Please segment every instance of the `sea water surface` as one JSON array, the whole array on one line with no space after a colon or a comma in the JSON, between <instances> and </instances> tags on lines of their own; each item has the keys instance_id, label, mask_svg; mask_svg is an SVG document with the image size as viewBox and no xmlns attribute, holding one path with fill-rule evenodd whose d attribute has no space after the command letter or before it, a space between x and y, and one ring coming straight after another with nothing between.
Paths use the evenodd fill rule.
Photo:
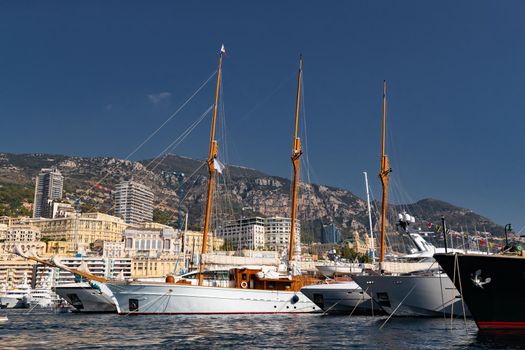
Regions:
<instances>
[{"instance_id":1,"label":"sea water surface","mask_svg":"<svg viewBox=\"0 0 525 350\"><path fill-rule=\"evenodd\" d=\"M469 349L518 348L525 347L525 334L479 334L473 321L453 320L441 318L392 318L380 329L387 317L355 316L335 316L316 314L288 315L195 315L119 316L115 314L57 314L50 312L30 312L18 310L8 312L9 321L0 325L0 349L221 349Z\"/></svg>"}]
</instances>

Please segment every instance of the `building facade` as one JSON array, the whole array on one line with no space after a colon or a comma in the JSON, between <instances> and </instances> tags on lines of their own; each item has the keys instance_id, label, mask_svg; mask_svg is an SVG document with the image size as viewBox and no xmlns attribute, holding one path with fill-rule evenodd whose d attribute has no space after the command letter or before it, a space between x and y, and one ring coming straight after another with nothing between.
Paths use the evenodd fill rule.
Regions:
<instances>
[{"instance_id":1,"label":"building facade","mask_svg":"<svg viewBox=\"0 0 525 350\"><path fill-rule=\"evenodd\" d=\"M52 203L54 200L58 200L62 198L63 190L64 178L57 168L46 168L41 170L41 171L37 176L35 184L35 191L33 207L33 218L37 218L41 217L50 218L52 217Z\"/></svg>"},{"instance_id":2,"label":"building facade","mask_svg":"<svg viewBox=\"0 0 525 350\"><path fill-rule=\"evenodd\" d=\"M42 238L52 241L64 241L69 243L68 251L75 251L82 247L88 248L91 243L95 243L97 240L106 241L121 241L124 230L129 226L121 218L101 213L84 213L71 217L48 219L29 219L25 222L39 229L41 233Z\"/></svg>"},{"instance_id":3,"label":"building facade","mask_svg":"<svg viewBox=\"0 0 525 350\"><path fill-rule=\"evenodd\" d=\"M181 250L188 254L198 255L202 252L203 232L187 230L188 231L182 231L181 233L183 245ZM207 252L211 252L215 250L219 250L223 247L224 243L224 239L215 236L210 232L208 232L207 243Z\"/></svg>"},{"instance_id":4,"label":"building facade","mask_svg":"<svg viewBox=\"0 0 525 350\"><path fill-rule=\"evenodd\" d=\"M125 222L129 224L135 224L143 222L151 222L153 219L153 203L154 195L150 188L142 184L132 181L126 181L118 184L113 193L113 200L115 215L124 219Z\"/></svg>"},{"instance_id":5,"label":"building facade","mask_svg":"<svg viewBox=\"0 0 525 350\"><path fill-rule=\"evenodd\" d=\"M173 228L165 225L151 223L147 223L137 227L130 227L125 230L123 234L124 242L124 253L126 257L136 257L140 256L144 257L153 258L164 256L169 257L173 257L181 251L181 243L179 235Z\"/></svg>"},{"instance_id":6,"label":"building facade","mask_svg":"<svg viewBox=\"0 0 525 350\"><path fill-rule=\"evenodd\" d=\"M341 231L334 225L336 224L330 223L332 224L323 225L321 233L321 243L324 244L334 244L339 243L342 239Z\"/></svg>"},{"instance_id":7,"label":"building facade","mask_svg":"<svg viewBox=\"0 0 525 350\"><path fill-rule=\"evenodd\" d=\"M233 250L247 249L256 250L264 249L266 244L265 236L266 228L266 219L261 217L253 217L251 218L243 219L226 224L225 226L218 230L217 235L226 241L231 243Z\"/></svg>"},{"instance_id":8,"label":"building facade","mask_svg":"<svg viewBox=\"0 0 525 350\"><path fill-rule=\"evenodd\" d=\"M41 241L41 233L39 229L33 226L27 225L13 225L8 228L4 241L0 243L0 255L5 259L12 259L15 255L14 253L17 245L24 253L31 251L39 255L45 254L46 248L46 244Z\"/></svg>"},{"instance_id":9,"label":"building facade","mask_svg":"<svg viewBox=\"0 0 525 350\"><path fill-rule=\"evenodd\" d=\"M225 241L231 242L233 250L249 249L256 250L267 249L273 251L287 251L289 247L289 240L291 228L291 219L283 217L271 217L267 218L259 217L251 217L253 218L242 219L228 224L221 228L217 232L217 236ZM294 240L295 240L294 250L298 255L300 252L300 222L296 220Z\"/></svg>"},{"instance_id":10,"label":"building facade","mask_svg":"<svg viewBox=\"0 0 525 350\"><path fill-rule=\"evenodd\" d=\"M184 259L177 257L169 257L165 256L158 258L151 258L139 256L132 258L132 269L131 271L133 278L150 277L164 277L170 274L179 274L184 267Z\"/></svg>"},{"instance_id":11,"label":"building facade","mask_svg":"<svg viewBox=\"0 0 525 350\"><path fill-rule=\"evenodd\" d=\"M31 283L33 279L33 272L37 262L31 261L23 258L17 257L12 258L14 259L4 259L0 260L0 286L4 287L7 289L11 289L16 287L16 285L21 284L26 277L28 283Z\"/></svg>"}]
</instances>

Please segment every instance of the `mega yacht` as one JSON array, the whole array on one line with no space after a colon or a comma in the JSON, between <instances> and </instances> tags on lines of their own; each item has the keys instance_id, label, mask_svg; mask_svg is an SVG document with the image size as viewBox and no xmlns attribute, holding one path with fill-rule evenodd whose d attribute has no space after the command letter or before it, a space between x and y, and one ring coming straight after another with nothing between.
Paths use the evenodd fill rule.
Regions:
<instances>
[{"instance_id":1,"label":"mega yacht","mask_svg":"<svg viewBox=\"0 0 525 350\"><path fill-rule=\"evenodd\" d=\"M3 290L0 293L0 308L29 308L30 302L31 288L27 281L27 276L24 272L23 280L21 284L16 285L14 289L8 289L4 286Z\"/></svg>"},{"instance_id":2,"label":"mega yacht","mask_svg":"<svg viewBox=\"0 0 525 350\"><path fill-rule=\"evenodd\" d=\"M81 282L77 283L72 283L60 285L55 288L55 292L63 299L75 308L75 311L85 313L115 313L117 310L114 302L110 294L104 292L101 288L99 282Z\"/></svg>"},{"instance_id":3,"label":"mega yacht","mask_svg":"<svg viewBox=\"0 0 525 350\"><path fill-rule=\"evenodd\" d=\"M436 254L435 258L446 273L455 282L455 286L460 290L466 304L470 310L478 328L482 331L516 331L523 332L525 328L525 305L524 301L525 285L524 273L525 269L525 259L522 254L521 247L515 250L506 246L504 255L470 254L453 253L443 254ZM515 251L509 254L511 250Z\"/></svg>"}]
</instances>

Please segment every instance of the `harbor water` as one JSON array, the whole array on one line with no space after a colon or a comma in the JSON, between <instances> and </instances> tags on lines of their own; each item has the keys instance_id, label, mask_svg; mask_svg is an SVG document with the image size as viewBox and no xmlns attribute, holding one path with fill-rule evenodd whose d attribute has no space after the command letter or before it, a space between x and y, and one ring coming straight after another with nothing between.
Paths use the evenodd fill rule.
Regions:
<instances>
[{"instance_id":1,"label":"harbor water","mask_svg":"<svg viewBox=\"0 0 525 350\"><path fill-rule=\"evenodd\" d=\"M466 326L463 320L412 318L391 318L381 330L380 328L387 317L347 316L325 316L318 314L290 315L224 315L120 316L113 314L56 314L49 312L33 312L27 315L27 309L8 312L9 321L0 325L0 349L7 349L223 349L450 349L470 349L519 348L525 346L525 336L513 334L479 334L473 321L467 320Z\"/></svg>"}]
</instances>

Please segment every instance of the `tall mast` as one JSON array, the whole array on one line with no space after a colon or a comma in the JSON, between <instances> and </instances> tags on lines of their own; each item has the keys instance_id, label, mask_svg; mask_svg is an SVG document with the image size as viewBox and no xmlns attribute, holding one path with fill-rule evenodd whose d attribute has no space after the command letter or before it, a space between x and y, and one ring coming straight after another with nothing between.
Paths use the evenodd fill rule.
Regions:
<instances>
[{"instance_id":1,"label":"tall mast","mask_svg":"<svg viewBox=\"0 0 525 350\"><path fill-rule=\"evenodd\" d=\"M381 227L380 257L379 261L380 265L384 260L385 252L385 236L386 220L387 200L388 178L389 174L391 171L388 161L388 157L385 153L385 145L386 123L386 81L384 81L383 94L382 126L381 158L381 171L379 175L381 182L383 191L382 194L382 204Z\"/></svg>"},{"instance_id":2,"label":"tall mast","mask_svg":"<svg viewBox=\"0 0 525 350\"><path fill-rule=\"evenodd\" d=\"M302 155L300 138L298 137L299 117L299 112L301 93L302 69L302 55L300 55L296 101L295 118L295 125L294 134L292 155L291 157L294 173L292 192L291 217L291 223L289 247L288 262L290 268L294 253L294 247L296 222L297 192L300 164L300 156Z\"/></svg>"},{"instance_id":3,"label":"tall mast","mask_svg":"<svg viewBox=\"0 0 525 350\"><path fill-rule=\"evenodd\" d=\"M219 91L221 75L222 59L224 51L224 46L222 46L219 56L219 60L217 74L217 78L215 96L213 116L211 131L209 152L209 156L207 161L209 170L209 182L208 186L206 210L204 229L202 244L202 255L199 264L199 273L198 278L199 286L202 286L204 266L203 258L207 250L207 238L211 213L212 200L215 176L215 169L214 162L217 157L218 151L217 142L215 139L216 123Z\"/></svg>"}]
</instances>

